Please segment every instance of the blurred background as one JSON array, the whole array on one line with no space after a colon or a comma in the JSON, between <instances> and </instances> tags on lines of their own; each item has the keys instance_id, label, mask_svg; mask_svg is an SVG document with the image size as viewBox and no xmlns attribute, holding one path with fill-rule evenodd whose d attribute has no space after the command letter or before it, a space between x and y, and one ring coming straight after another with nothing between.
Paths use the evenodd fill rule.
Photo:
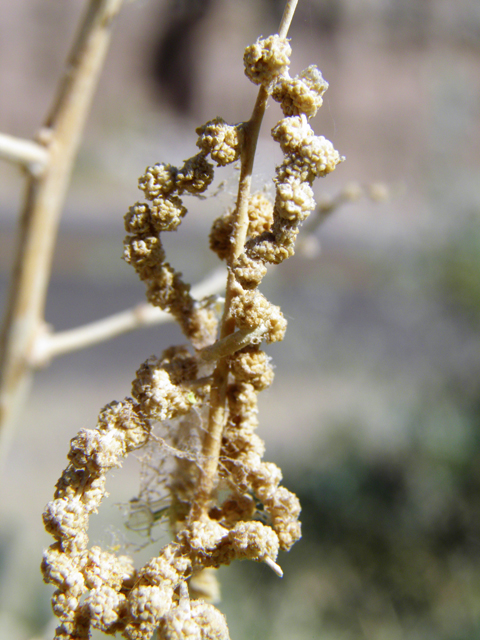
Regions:
<instances>
[{"instance_id":1,"label":"blurred background","mask_svg":"<svg viewBox=\"0 0 480 640\"><path fill-rule=\"evenodd\" d=\"M320 229L315 252L298 255L271 272L261 288L270 300L280 305L290 324L284 342L269 349L276 365L276 380L260 399L260 435L267 441L266 459L277 462L284 471L284 484L301 497L304 539L278 560L286 573L281 581L265 566L242 562L221 570L223 601L233 640L429 640L468 640L480 637L480 4L475 0L301 0L291 29L292 75L315 62L331 85L313 127L332 141L347 161L314 187L319 200L334 196L353 180L365 186L383 183L388 196L382 203L365 197L335 212ZM123 6L88 124L60 229L45 319L60 331L142 302L143 286L122 259L123 214L142 195L135 186L146 166L161 161L178 164L195 153L195 127L218 115L233 123L249 118L257 89L243 77L242 50L259 36L275 32L284 6L281 0L136 0ZM82 428L93 428L101 406L129 394L135 371L144 358L184 339L176 327L169 325L128 334L101 345L60 358L38 373L15 435L0 488L0 640L52 637L51 587L43 585L39 571L42 549L52 542L42 528L41 513L66 462L69 440ZM0 5L0 131L30 138L44 120L85 2L18 0ZM209 225L234 198L236 171L217 172L225 186L212 200L189 203L191 212L178 232L165 240L172 264L194 283L219 263L207 247ZM91 522L90 542L110 546L130 538L119 505L139 493L139 463L133 458L108 481L111 495ZM0 173L0 299L3 309L24 179L18 168L2 163ZM256 164L256 188L269 184L280 155L268 132L281 115L274 103L268 110ZM155 553L158 543L137 555ZM166 536L160 524L153 537Z\"/></svg>"}]
</instances>

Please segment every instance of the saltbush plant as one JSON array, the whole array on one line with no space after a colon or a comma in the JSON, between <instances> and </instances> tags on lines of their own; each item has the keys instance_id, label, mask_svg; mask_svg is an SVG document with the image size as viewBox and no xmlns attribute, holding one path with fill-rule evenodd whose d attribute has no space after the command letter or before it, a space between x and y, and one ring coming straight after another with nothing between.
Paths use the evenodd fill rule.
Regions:
<instances>
[{"instance_id":1,"label":"saltbush plant","mask_svg":"<svg viewBox=\"0 0 480 640\"><path fill-rule=\"evenodd\" d=\"M42 567L45 581L54 585L53 610L60 621L55 638L88 638L93 627L110 634L118 632L130 640L148 639L156 632L160 639L229 639L225 617L211 604L217 592L212 570L241 558L265 563L281 577L282 571L277 561L279 550L288 551L301 536L299 499L281 484L283 474L276 464L263 461L264 444L257 434L257 394L273 382L273 367L261 344L282 341L287 323L279 307L268 301L258 288L270 265L277 265L294 254L298 229L316 207L311 184L332 171L343 159L326 138L315 134L308 121L316 114L328 85L313 64L293 78L289 73L291 48L286 36L296 3L288 3L278 34L259 39L244 51L245 75L260 88L251 119L232 126L218 116L197 129L199 152L179 167L161 163L149 166L138 181L145 200L132 205L125 217L124 257L145 284L148 302L175 316L189 344L171 347L141 364L132 385L132 397L108 404L101 410L95 430L81 430L71 442L67 467L59 479L54 496L44 511L44 525L55 541L45 552ZM126 456L152 442L161 450L156 496L167 502L173 540L138 571L130 557L88 545L88 517L97 511L105 495L107 472L121 465ZM211 185L215 168L240 161L239 189L235 205L213 223L209 246L227 266L227 279L222 312L217 298L194 299L189 286L167 260L161 234L178 229L187 212L182 196L204 194ZM268 98L279 102L283 115L271 131L284 156L274 175L275 195L273 203L262 193L251 193L250 186L257 139Z\"/></svg>"}]
</instances>

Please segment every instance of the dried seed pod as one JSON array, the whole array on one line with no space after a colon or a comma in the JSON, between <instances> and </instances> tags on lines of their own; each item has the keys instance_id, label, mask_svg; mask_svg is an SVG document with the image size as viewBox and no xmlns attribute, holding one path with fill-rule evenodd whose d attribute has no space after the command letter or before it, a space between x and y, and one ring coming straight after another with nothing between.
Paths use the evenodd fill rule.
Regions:
<instances>
[{"instance_id":1,"label":"dried seed pod","mask_svg":"<svg viewBox=\"0 0 480 640\"><path fill-rule=\"evenodd\" d=\"M311 65L294 78L286 77L281 77L273 89L272 96L277 102L280 102L282 110L285 116L299 115L304 114L309 118L315 116L318 110L323 105L323 94L328 88L328 83L324 80L320 71L315 65Z\"/></svg>"},{"instance_id":2,"label":"dried seed pod","mask_svg":"<svg viewBox=\"0 0 480 640\"><path fill-rule=\"evenodd\" d=\"M217 164L217 166L224 166L236 161L240 156L243 137L243 130L241 125L233 126L227 124L222 118L218 117L195 130L199 137L197 144L204 154L210 154L210 156Z\"/></svg>"},{"instance_id":3,"label":"dried seed pod","mask_svg":"<svg viewBox=\"0 0 480 640\"><path fill-rule=\"evenodd\" d=\"M159 163L149 167L148 166L144 175L140 177L138 183L140 189L144 192L146 200L153 200L161 196L168 196L174 192L176 188L176 184L177 168L169 164Z\"/></svg>"},{"instance_id":4,"label":"dried seed pod","mask_svg":"<svg viewBox=\"0 0 480 640\"><path fill-rule=\"evenodd\" d=\"M246 48L244 58L245 73L250 80L255 84L261 84L267 87L273 83L279 75L286 73L290 62L291 48L286 38L282 38L278 35L272 35L266 38L260 38L252 45Z\"/></svg>"}]
</instances>

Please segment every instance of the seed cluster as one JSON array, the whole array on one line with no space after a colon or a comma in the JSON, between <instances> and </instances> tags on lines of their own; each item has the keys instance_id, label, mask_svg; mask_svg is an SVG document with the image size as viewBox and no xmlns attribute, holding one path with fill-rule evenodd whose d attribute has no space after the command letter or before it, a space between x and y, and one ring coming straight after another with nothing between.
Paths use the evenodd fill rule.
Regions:
<instances>
[{"instance_id":1,"label":"seed cluster","mask_svg":"<svg viewBox=\"0 0 480 640\"><path fill-rule=\"evenodd\" d=\"M209 245L230 267L228 314L235 331L216 340L217 318L208 301L193 300L189 286L166 260L160 234L177 229L187 212L182 196L203 194L213 181L214 167L208 157L220 167L241 158L248 124L229 125L218 117L197 129L199 153L178 168L164 163L148 167L138 182L146 201L133 205L125 217L126 238L124 256L147 286L147 300L174 315L194 348L170 347L159 358L152 356L141 365L132 386L132 397L106 406L100 414L95 430L83 430L70 442L69 463L58 482L53 501L46 506L44 524L56 541L45 553L42 566L45 581L54 584L53 608L60 621L55 638L69 640L88 638L92 627L110 634L121 633L129 640L148 640L155 631L159 640L229 640L225 617L202 598L215 589L211 579L211 570L239 558L264 562L281 576L281 569L276 563L279 550L288 551L301 535L298 498L281 485L282 473L275 464L263 461L264 443L255 432L258 423L257 394L273 382L273 367L260 342L282 341L287 323L278 306L271 304L257 288L271 263L277 264L292 255L299 227L315 206L312 181L331 172L342 159L329 141L315 135L308 121L320 106L327 84L313 65L293 79L288 75L290 46L287 40L275 35L258 41L245 51L245 73L254 83L262 85L281 105L285 117L273 128L272 136L280 145L285 157L276 171L274 204L259 192L250 196L248 203L248 227L243 251L233 260L232 247L236 229L235 211L229 211L213 223ZM176 451L176 460L165 483L170 492L173 541L137 572L130 558L88 546L87 528L90 514L96 512L105 494L106 472L121 465L126 455L148 443L155 423L166 424L169 451ZM207 467L205 424L194 424L193 416L206 415L213 404L212 370L218 362L226 364L225 416L218 463L207 507L197 508L197 487ZM186 429L196 438L183 438Z\"/></svg>"}]
</instances>

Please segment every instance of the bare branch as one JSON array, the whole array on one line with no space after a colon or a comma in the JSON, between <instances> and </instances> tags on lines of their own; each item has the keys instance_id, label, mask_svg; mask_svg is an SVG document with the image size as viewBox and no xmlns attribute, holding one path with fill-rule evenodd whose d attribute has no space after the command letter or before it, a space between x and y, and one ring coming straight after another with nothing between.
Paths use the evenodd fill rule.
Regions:
<instances>
[{"instance_id":1,"label":"bare branch","mask_svg":"<svg viewBox=\"0 0 480 640\"><path fill-rule=\"evenodd\" d=\"M280 25L279 30L279 37L286 37L288 33L298 2L298 0L288 0L286 4Z\"/></svg>"},{"instance_id":2,"label":"bare branch","mask_svg":"<svg viewBox=\"0 0 480 640\"><path fill-rule=\"evenodd\" d=\"M166 323L174 320L173 316L147 303L142 303L135 307L94 322L69 330L50 334L48 326L37 336L29 358L30 365L35 368L46 366L54 357L90 346L113 338L124 333L132 331L142 327ZM192 288L192 294L195 298L200 299L216 294L225 286L225 272L223 268L214 272L203 281Z\"/></svg>"},{"instance_id":3,"label":"bare branch","mask_svg":"<svg viewBox=\"0 0 480 640\"><path fill-rule=\"evenodd\" d=\"M258 343L263 335L267 332L267 326L261 325L254 329L240 329L218 340L212 345L208 346L201 350L199 354L203 361L210 362L232 355L245 347L252 344Z\"/></svg>"},{"instance_id":4,"label":"bare branch","mask_svg":"<svg viewBox=\"0 0 480 640\"><path fill-rule=\"evenodd\" d=\"M20 224L14 267L2 337L0 400L0 451L5 451L7 435L11 430L17 412L29 385L32 371L27 356L42 324L47 287L50 275L51 261L58 223L84 126L109 43L112 21L121 6L122 0L90 0L80 31L75 42L50 115L38 136L45 142L49 162L40 176L31 176L27 186L25 202Z\"/></svg>"},{"instance_id":5,"label":"bare branch","mask_svg":"<svg viewBox=\"0 0 480 640\"><path fill-rule=\"evenodd\" d=\"M49 155L47 149L43 146L35 142L0 133L0 157L8 161L22 165L28 170L30 174L39 177L47 165Z\"/></svg>"}]
</instances>

